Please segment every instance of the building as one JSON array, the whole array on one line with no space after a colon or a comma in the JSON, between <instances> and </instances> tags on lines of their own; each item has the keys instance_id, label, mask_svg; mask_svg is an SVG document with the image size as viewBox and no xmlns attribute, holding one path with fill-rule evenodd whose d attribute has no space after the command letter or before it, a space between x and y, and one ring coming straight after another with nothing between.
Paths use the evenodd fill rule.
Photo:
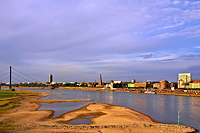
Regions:
<instances>
[{"instance_id":1,"label":"building","mask_svg":"<svg viewBox=\"0 0 200 133\"><path fill-rule=\"evenodd\" d=\"M195 80L191 83L189 83L189 88L193 88L194 89L198 88L199 90L200 86L200 80Z\"/></svg>"},{"instance_id":2,"label":"building","mask_svg":"<svg viewBox=\"0 0 200 133\"><path fill-rule=\"evenodd\" d=\"M99 84L97 85L103 85L102 80L101 73L100 75Z\"/></svg>"},{"instance_id":3,"label":"building","mask_svg":"<svg viewBox=\"0 0 200 133\"><path fill-rule=\"evenodd\" d=\"M167 81L166 80L162 80L160 83L160 88L165 89L163 88L167 88Z\"/></svg>"},{"instance_id":4,"label":"building","mask_svg":"<svg viewBox=\"0 0 200 133\"><path fill-rule=\"evenodd\" d=\"M148 79L147 84L151 84L151 81L149 80Z\"/></svg>"},{"instance_id":5,"label":"building","mask_svg":"<svg viewBox=\"0 0 200 133\"><path fill-rule=\"evenodd\" d=\"M189 83L189 88L196 89L196 88L200 88L200 83Z\"/></svg>"},{"instance_id":6,"label":"building","mask_svg":"<svg viewBox=\"0 0 200 133\"><path fill-rule=\"evenodd\" d=\"M87 86L90 87L95 87L95 84L93 84L87 83Z\"/></svg>"},{"instance_id":7,"label":"building","mask_svg":"<svg viewBox=\"0 0 200 133\"><path fill-rule=\"evenodd\" d=\"M130 83L129 82L128 87L139 88L146 88L147 84L145 83Z\"/></svg>"},{"instance_id":8,"label":"building","mask_svg":"<svg viewBox=\"0 0 200 133\"><path fill-rule=\"evenodd\" d=\"M160 88L160 83L154 83L153 86L153 88Z\"/></svg>"},{"instance_id":9,"label":"building","mask_svg":"<svg viewBox=\"0 0 200 133\"><path fill-rule=\"evenodd\" d=\"M114 83L113 87L116 88L121 88L122 86L122 81L114 81Z\"/></svg>"},{"instance_id":10,"label":"building","mask_svg":"<svg viewBox=\"0 0 200 133\"><path fill-rule=\"evenodd\" d=\"M102 81L102 77L100 73L100 77L98 85L95 86L98 87L104 87L104 83Z\"/></svg>"},{"instance_id":11,"label":"building","mask_svg":"<svg viewBox=\"0 0 200 133\"><path fill-rule=\"evenodd\" d=\"M200 83L200 80L193 80L192 84L193 83Z\"/></svg>"},{"instance_id":12,"label":"building","mask_svg":"<svg viewBox=\"0 0 200 133\"><path fill-rule=\"evenodd\" d=\"M109 85L109 83L106 84L106 88L110 88L111 90L119 88L123 87L122 86L122 81L115 81L111 80Z\"/></svg>"},{"instance_id":13,"label":"building","mask_svg":"<svg viewBox=\"0 0 200 133\"><path fill-rule=\"evenodd\" d=\"M181 73L177 76L179 77L178 80L183 80L185 82L183 83L187 83L191 82L191 73Z\"/></svg>"},{"instance_id":14,"label":"building","mask_svg":"<svg viewBox=\"0 0 200 133\"><path fill-rule=\"evenodd\" d=\"M200 80L196 80L192 81L191 74L192 73L181 73L180 75L179 73L178 87L179 88L180 88L195 89L200 88Z\"/></svg>"},{"instance_id":15,"label":"building","mask_svg":"<svg viewBox=\"0 0 200 133\"><path fill-rule=\"evenodd\" d=\"M67 82L63 82L62 85L65 86L67 85Z\"/></svg>"},{"instance_id":16,"label":"building","mask_svg":"<svg viewBox=\"0 0 200 133\"><path fill-rule=\"evenodd\" d=\"M191 73L181 73L179 74L178 75L178 88L189 88L188 84L189 86L189 82L193 81L192 80L191 77Z\"/></svg>"},{"instance_id":17,"label":"building","mask_svg":"<svg viewBox=\"0 0 200 133\"><path fill-rule=\"evenodd\" d=\"M137 81L134 79L132 79L131 82L134 83Z\"/></svg>"},{"instance_id":18,"label":"building","mask_svg":"<svg viewBox=\"0 0 200 133\"><path fill-rule=\"evenodd\" d=\"M51 82L51 85L55 85L59 83L56 82Z\"/></svg>"},{"instance_id":19,"label":"building","mask_svg":"<svg viewBox=\"0 0 200 133\"><path fill-rule=\"evenodd\" d=\"M97 83L96 85L96 79L95 82L88 82L87 85L89 87L96 87Z\"/></svg>"},{"instance_id":20,"label":"building","mask_svg":"<svg viewBox=\"0 0 200 133\"><path fill-rule=\"evenodd\" d=\"M49 75L49 83L52 83L53 81L53 77L50 73Z\"/></svg>"},{"instance_id":21,"label":"building","mask_svg":"<svg viewBox=\"0 0 200 133\"><path fill-rule=\"evenodd\" d=\"M114 84L122 84L122 81L114 81Z\"/></svg>"},{"instance_id":22,"label":"building","mask_svg":"<svg viewBox=\"0 0 200 133\"><path fill-rule=\"evenodd\" d=\"M110 88L113 89L114 89L114 81L112 79L110 83Z\"/></svg>"},{"instance_id":23,"label":"building","mask_svg":"<svg viewBox=\"0 0 200 133\"><path fill-rule=\"evenodd\" d=\"M161 83L155 83L153 84L153 88L163 89L166 88L171 88L172 83L168 83L168 81L167 80L163 80L161 81L159 82Z\"/></svg>"}]
</instances>

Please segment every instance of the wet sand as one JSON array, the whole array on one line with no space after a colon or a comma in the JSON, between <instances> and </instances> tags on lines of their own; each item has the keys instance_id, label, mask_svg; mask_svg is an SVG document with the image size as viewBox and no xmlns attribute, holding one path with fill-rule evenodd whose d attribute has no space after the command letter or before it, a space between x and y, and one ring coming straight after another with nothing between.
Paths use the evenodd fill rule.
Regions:
<instances>
[{"instance_id":1,"label":"wet sand","mask_svg":"<svg viewBox=\"0 0 200 133\"><path fill-rule=\"evenodd\" d=\"M128 108L119 106L113 106L108 104L98 103L92 103L79 109L64 114L57 118L52 118L54 111L52 110L42 110L38 111L37 109L41 106L38 99L48 95L40 92L38 96L29 96L23 97L20 101L19 107L14 108L10 110L4 114L1 114L0 121L1 124L0 131L7 132L66 132L73 133L71 132L82 133L116 133L139 132L171 132L194 132L195 129L185 126L172 125L159 123L153 121L150 117ZM80 118L86 118L92 121L94 124L85 124L73 125L67 124L69 121ZM42 102L49 102L49 100L42 100ZM87 118L87 116L95 116L91 118ZM55 101L51 100L51 102L57 102L55 99ZM62 102L67 102L67 100L63 100ZM87 99L80 99L83 100L89 100Z\"/></svg>"}]
</instances>

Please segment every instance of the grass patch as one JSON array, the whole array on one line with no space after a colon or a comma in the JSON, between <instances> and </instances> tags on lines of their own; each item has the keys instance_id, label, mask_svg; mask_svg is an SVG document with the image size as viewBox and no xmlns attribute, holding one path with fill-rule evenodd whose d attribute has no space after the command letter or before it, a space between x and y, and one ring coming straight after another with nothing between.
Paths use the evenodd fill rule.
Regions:
<instances>
[{"instance_id":1,"label":"grass patch","mask_svg":"<svg viewBox=\"0 0 200 133\"><path fill-rule=\"evenodd\" d=\"M2 123L1 122L0 127L13 127L13 125Z\"/></svg>"},{"instance_id":2,"label":"grass patch","mask_svg":"<svg viewBox=\"0 0 200 133\"><path fill-rule=\"evenodd\" d=\"M40 93L38 92L32 91L18 90L14 91L10 90L0 90L0 113L3 113L5 111L13 108L19 106L19 99L17 98L21 98L19 97L23 98L23 96L32 96L37 95Z\"/></svg>"},{"instance_id":3,"label":"grass patch","mask_svg":"<svg viewBox=\"0 0 200 133\"><path fill-rule=\"evenodd\" d=\"M11 109L15 107L16 107L18 106L14 104L16 103L11 103L7 105L0 108L1 111L3 111Z\"/></svg>"},{"instance_id":4,"label":"grass patch","mask_svg":"<svg viewBox=\"0 0 200 133\"><path fill-rule=\"evenodd\" d=\"M32 96L40 94L38 93L40 92L33 91L19 90L14 91L19 94L21 96Z\"/></svg>"},{"instance_id":5,"label":"grass patch","mask_svg":"<svg viewBox=\"0 0 200 133\"><path fill-rule=\"evenodd\" d=\"M11 102L9 101L0 101L0 107L7 105Z\"/></svg>"},{"instance_id":6,"label":"grass patch","mask_svg":"<svg viewBox=\"0 0 200 133\"><path fill-rule=\"evenodd\" d=\"M10 99L19 97L24 96L32 96L37 95L40 93L38 92L33 91L19 90L14 91L8 90L0 90L0 100L4 99L2 100L9 100L4 98L9 98Z\"/></svg>"},{"instance_id":7,"label":"grass patch","mask_svg":"<svg viewBox=\"0 0 200 133\"><path fill-rule=\"evenodd\" d=\"M0 91L0 99L3 98L8 98L16 96L16 93L11 91Z\"/></svg>"}]
</instances>

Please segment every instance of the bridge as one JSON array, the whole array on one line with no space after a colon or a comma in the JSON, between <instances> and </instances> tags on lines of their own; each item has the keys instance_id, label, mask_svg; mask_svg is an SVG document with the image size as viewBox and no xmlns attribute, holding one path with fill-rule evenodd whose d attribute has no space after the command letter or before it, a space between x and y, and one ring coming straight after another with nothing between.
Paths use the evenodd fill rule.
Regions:
<instances>
[{"instance_id":1,"label":"bridge","mask_svg":"<svg viewBox=\"0 0 200 133\"><path fill-rule=\"evenodd\" d=\"M20 71L15 68L14 68L10 66L9 69L7 68L0 70L0 87L1 85L8 86L9 86L10 90L12 88L12 84L16 84L17 86L17 84L26 83L32 83L36 82L35 83L39 81L35 79Z\"/></svg>"}]
</instances>

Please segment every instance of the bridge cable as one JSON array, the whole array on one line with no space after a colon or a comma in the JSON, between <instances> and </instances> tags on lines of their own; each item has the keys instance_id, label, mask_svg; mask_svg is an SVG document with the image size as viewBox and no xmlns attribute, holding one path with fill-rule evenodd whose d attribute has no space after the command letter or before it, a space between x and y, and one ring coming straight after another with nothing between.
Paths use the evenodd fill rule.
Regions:
<instances>
[{"instance_id":1,"label":"bridge cable","mask_svg":"<svg viewBox=\"0 0 200 133\"><path fill-rule=\"evenodd\" d=\"M9 79L9 77L7 77L1 80L0 81L2 81L6 79Z\"/></svg>"},{"instance_id":2,"label":"bridge cable","mask_svg":"<svg viewBox=\"0 0 200 133\"><path fill-rule=\"evenodd\" d=\"M12 77L13 78L18 81L22 83L22 81L21 81L16 78Z\"/></svg>"},{"instance_id":3,"label":"bridge cable","mask_svg":"<svg viewBox=\"0 0 200 133\"><path fill-rule=\"evenodd\" d=\"M12 71L13 74L25 80L26 81L31 82L29 80L13 72ZM12 77L13 79L13 76Z\"/></svg>"},{"instance_id":4,"label":"bridge cable","mask_svg":"<svg viewBox=\"0 0 200 133\"><path fill-rule=\"evenodd\" d=\"M5 73L1 75L0 76L1 77L10 73L8 72L6 73Z\"/></svg>"},{"instance_id":5,"label":"bridge cable","mask_svg":"<svg viewBox=\"0 0 200 133\"><path fill-rule=\"evenodd\" d=\"M0 72L7 70L7 67L6 69L0 70Z\"/></svg>"},{"instance_id":6,"label":"bridge cable","mask_svg":"<svg viewBox=\"0 0 200 133\"><path fill-rule=\"evenodd\" d=\"M39 81L23 73L16 69L12 67L13 69L22 74L30 78L35 81Z\"/></svg>"}]
</instances>

